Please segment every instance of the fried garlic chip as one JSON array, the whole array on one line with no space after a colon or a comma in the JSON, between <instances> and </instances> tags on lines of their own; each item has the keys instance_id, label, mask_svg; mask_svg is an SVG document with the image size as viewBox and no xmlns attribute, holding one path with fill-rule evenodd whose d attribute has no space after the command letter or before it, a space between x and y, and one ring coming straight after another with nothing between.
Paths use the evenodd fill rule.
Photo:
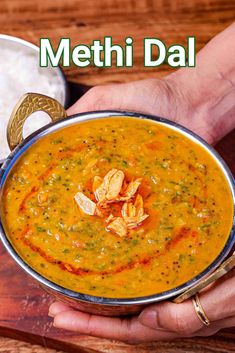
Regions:
<instances>
[{"instance_id":1,"label":"fried garlic chip","mask_svg":"<svg viewBox=\"0 0 235 353\"><path fill-rule=\"evenodd\" d=\"M108 224L107 229L117 234L118 236L123 237L127 235L127 226L123 218L121 217L116 217Z\"/></svg>"},{"instance_id":2,"label":"fried garlic chip","mask_svg":"<svg viewBox=\"0 0 235 353\"><path fill-rule=\"evenodd\" d=\"M140 178L139 178L135 180L130 182L127 187L123 194L120 197L120 201L126 201L131 199L136 193L138 189L141 184L142 179Z\"/></svg>"},{"instance_id":3,"label":"fried garlic chip","mask_svg":"<svg viewBox=\"0 0 235 353\"><path fill-rule=\"evenodd\" d=\"M144 214L143 201L142 197L138 194L136 198L135 203L128 202L124 203L121 211L122 215L123 218L126 224L128 229L134 228L136 227L146 219L150 215Z\"/></svg>"},{"instance_id":4,"label":"fried garlic chip","mask_svg":"<svg viewBox=\"0 0 235 353\"><path fill-rule=\"evenodd\" d=\"M78 192L74 197L76 202L81 210L86 214L91 215L95 215L96 213L96 204L85 195L81 192Z\"/></svg>"},{"instance_id":5,"label":"fried garlic chip","mask_svg":"<svg viewBox=\"0 0 235 353\"><path fill-rule=\"evenodd\" d=\"M96 198L99 203L102 203L106 201L108 202L112 201L116 201L122 188L122 186L124 179L124 174L121 170L113 169L112 168L105 176L101 185L95 190L95 194Z\"/></svg>"}]
</instances>

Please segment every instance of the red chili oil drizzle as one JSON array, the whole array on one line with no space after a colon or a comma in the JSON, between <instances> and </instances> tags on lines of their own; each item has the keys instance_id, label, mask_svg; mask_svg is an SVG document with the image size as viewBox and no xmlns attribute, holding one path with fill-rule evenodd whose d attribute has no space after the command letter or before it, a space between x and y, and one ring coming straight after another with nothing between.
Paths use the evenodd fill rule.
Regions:
<instances>
[{"instance_id":1,"label":"red chili oil drizzle","mask_svg":"<svg viewBox=\"0 0 235 353\"><path fill-rule=\"evenodd\" d=\"M28 202L30 198L38 191L39 187L35 186L33 186L29 192L24 198L19 207L19 213L24 211L26 210L26 206L27 200Z\"/></svg>"},{"instance_id":2,"label":"red chili oil drizzle","mask_svg":"<svg viewBox=\"0 0 235 353\"><path fill-rule=\"evenodd\" d=\"M32 251L36 252L48 262L52 264L58 265L62 270L69 272L75 275L102 275L100 276L109 275L113 275L122 272L126 270L130 270L141 265L148 265L155 259L159 257L163 256L171 249L180 241L189 237L195 238L197 236L197 232L185 227L181 227L175 234L171 240L167 242L163 251L156 250L150 255L144 257L132 262L118 267L118 268L108 271L96 271L88 269L80 268L75 268L73 265L62 262L64 261L54 259L53 257L49 255L43 250L40 247L33 244L32 243L29 238L26 238L30 231L28 226L21 235L21 239L25 245L29 247Z\"/></svg>"}]
</instances>

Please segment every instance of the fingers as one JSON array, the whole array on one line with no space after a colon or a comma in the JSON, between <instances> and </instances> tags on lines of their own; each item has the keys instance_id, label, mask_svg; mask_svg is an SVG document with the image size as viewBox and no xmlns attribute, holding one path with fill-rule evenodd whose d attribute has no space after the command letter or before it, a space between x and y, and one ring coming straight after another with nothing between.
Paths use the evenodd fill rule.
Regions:
<instances>
[{"instance_id":1,"label":"fingers","mask_svg":"<svg viewBox=\"0 0 235 353\"><path fill-rule=\"evenodd\" d=\"M65 305L57 302L52 304L49 312L50 316L54 316L54 325L55 327L73 331L88 335L99 337L107 338L129 342L135 343L152 341L157 340L167 340L177 338L177 334L171 332L159 331L154 330L142 325L135 317L129 319L104 317L93 315L73 310Z\"/></svg>"},{"instance_id":2,"label":"fingers","mask_svg":"<svg viewBox=\"0 0 235 353\"><path fill-rule=\"evenodd\" d=\"M60 313L71 310L71 308L67 305L63 303L59 302L55 302L50 306L48 315L52 317L53 317L59 313Z\"/></svg>"},{"instance_id":3,"label":"fingers","mask_svg":"<svg viewBox=\"0 0 235 353\"><path fill-rule=\"evenodd\" d=\"M228 317L235 316L235 303L234 299L235 295L235 277L231 277L227 276L229 277L223 278L218 281L208 290L204 292L200 293L200 300L203 307L210 321L216 321L224 319Z\"/></svg>"},{"instance_id":4,"label":"fingers","mask_svg":"<svg viewBox=\"0 0 235 353\"><path fill-rule=\"evenodd\" d=\"M199 332L194 333L194 336L204 336L202 337L210 336L215 334L222 329L233 327L235 326L235 317L231 317L221 320L217 321L206 327L205 325L201 330L197 331Z\"/></svg>"},{"instance_id":5,"label":"fingers","mask_svg":"<svg viewBox=\"0 0 235 353\"><path fill-rule=\"evenodd\" d=\"M156 340L172 339L178 337L188 337L197 335L206 336L213 334L223 328L235 326L235 304L234 299L235 277L229 276L225 279L218 281L204 291L200 293L200 301L205 312L211 322L211 326L205 327L202 322L197 317L191 298L184 303L178 304L168 302L164 302L150 306L144 310L138 318L129 319L109 318L86 314L74 311L64 304L60 303L53 304L50 309L50 315L55 317L54 322L56 326L62 328L96 336L104 337L126 341L136 341L136 337L138 342Z\"/></svg>"},{"instance_id":6,"label":"fingers","mask_svg":"<svg viewBox=\"0 0 235 353\"><path fill-rule=\"evenodd\" d=\"M183 303L177 304L169 302L165 302L153 305L144 310L139 317L139 321L143 324L151 328L169 330L179 334L189 336L196 333L198 331L205 328L202 322L198 319L191 299ZM200 293L200 301L203 308L210 321L213 322L220 321L218 329L222 328L222 324L228 324L228 321L222 321L226 318L235 316L235 304L234 300L235 290L235 278L234 277L221 281L219 281L213 286L210 289Z\"/></svg>"},{"instance_id":7,"label":"fingers","mask_svg":"<svg viewBox=\"0 0 235 353\"><path fill-rule=\"evenodd\" d=\"M124 110L135 111L167 117L173 119L174 113L173 114L175 102L172 91L169 91L169 88L164 80L150 79L146 80L123 84L118 84L93 87L67 111L69 115L96 110Z\"/></svg>"},{"instance_id":8,"label":"fingers","mask_svg":"<svg viewBox=\"0 0 235 353\"><path fill-rule=\"evenodd\" d=\"M100 337L115 339L126 341L130 340L134 338L133 332L134 326L134 321L133 323L116 318L112 318L100 317L92 315L77 311L70 311L72 310L55 315L54 321L54 326L81 333L93 336Z\"/></svg>"},{"instance_id":9,"label":"fingers","mask_svg":"<svg viewBox=\"0 0 235 353\"><path fill-rule=\"evenodd\" d=\"M136 317L129 319L113 318L91 315L73 310L66 305L58 302L52 304L49 311L50 316L54 317L54 325L59 328L75 331L83 334L106 338L114 339L124 341L131 343L137 343L154 341L159 340L169 340L181 337L200 336L209 336L214 334L224 328L235 326L235 316L213 322L208 326L200 325L200 329L196 331L196 328L189 330L181 323L179 327L182 332L176 333L171 331L176 327L172 325L168 331L162 327L162 323L165 327L164 322L159 323L157 328L155 324L155 330L142 325ZM178 306L178 304L173 304Z\"/></svg>"}]
</instances>

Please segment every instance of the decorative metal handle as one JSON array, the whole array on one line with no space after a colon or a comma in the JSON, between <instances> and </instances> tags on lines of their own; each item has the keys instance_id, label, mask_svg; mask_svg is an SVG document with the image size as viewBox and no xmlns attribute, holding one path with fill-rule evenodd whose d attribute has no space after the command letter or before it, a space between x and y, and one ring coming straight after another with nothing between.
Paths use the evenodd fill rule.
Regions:
<instances>
[{"instance_id":1,"label":"decorative metal handle","mask_svg":"<svg viewBox=\"0 0 235 353\"><path fill-rule=\"evenodd\" d=\"M235 252L233 255L223 262L217 270L216 270L206 278L197 284L193 286L177 297L173 300L176 303L180 303L191 297L204 288L213 282L217 280L226 274L235 267Z\"/></svg>"},{"instance_id":2,"label":"decorative metal handle","mask_svg":"<svg viewBox=\"0 0 235 353\"><path fill-rule=\"evenodd\" d=\"M35 93L26 93L20 100L15 107L12 113L8 123L7 132L7 136L8 144L11 150L12 150L19 144L23 141L23 127L26 120L31 114L37 111L42 111L47 113L50 117L53 122L61 119L67 117L66 111L60 103L56 100L47 96Z\"/></svg>"}]
</instances>

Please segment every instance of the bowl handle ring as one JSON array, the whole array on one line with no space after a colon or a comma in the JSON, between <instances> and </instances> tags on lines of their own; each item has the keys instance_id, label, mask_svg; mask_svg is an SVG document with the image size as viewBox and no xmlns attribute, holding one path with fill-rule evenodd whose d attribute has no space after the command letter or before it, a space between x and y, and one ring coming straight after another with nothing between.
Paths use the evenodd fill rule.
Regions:
<instances>
[{"instance_id":1,"label":"bowl handle ring","mask_svg":"<svg viewBox=\"0 0 235 353\"><path fill-rule=\"evenodd\" d=\"M23 127L25 122L29 116L33 113L38 111L42 111L48 114L53 122L67 117L66 111L62 105L56 100L50 97L41 94L33 93L25 93L19 101L14 108L8 123L7 130L7 138L9 147L11 151L23 141Z\"/></svg>"},{"instance_id":2,"label":"bowl handle ring","mask_svg":"<svg viewBox=\"0 0 235 353\"><path fill-rule=\"evenodd\" d=\"M235 252L233 255L228 258L213 272L207 277L198 283L194 285L174 299L173 302L178 303L180 303L190 298L198 292L205 288L207 286L211 284L226 274L230 271L235 267Z\"/></svg>"}]
</instances>

